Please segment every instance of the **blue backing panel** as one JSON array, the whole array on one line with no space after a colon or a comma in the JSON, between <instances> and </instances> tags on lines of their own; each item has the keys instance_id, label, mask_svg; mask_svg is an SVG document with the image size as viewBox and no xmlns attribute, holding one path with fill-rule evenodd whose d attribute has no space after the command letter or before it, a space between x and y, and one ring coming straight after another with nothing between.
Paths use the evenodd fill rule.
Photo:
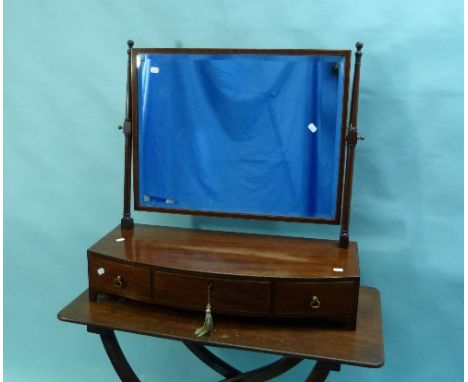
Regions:
<instances>
[{"instance_id":1,"label":"blue backing panel","mask_svg":"<svg viewBox=\"0 0 468 382\"><path fill-rule=\"evenodd\" d=\"M339 177L344 79L344 56L309 55L152 53L138 55L138 94L139 200L142 207L151 207L331 219L335 218ZM337 63L339 70L332 70Z\"/></svg>"}]
</instances>

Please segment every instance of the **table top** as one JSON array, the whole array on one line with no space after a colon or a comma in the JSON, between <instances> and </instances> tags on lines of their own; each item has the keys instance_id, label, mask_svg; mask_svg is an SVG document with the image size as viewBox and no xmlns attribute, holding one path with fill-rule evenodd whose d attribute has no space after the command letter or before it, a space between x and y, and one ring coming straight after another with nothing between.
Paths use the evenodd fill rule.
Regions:
<instances>
[{"instance_id":1,"label":"table top","mask_svg":"<svg viewBox=\"0 0 468 382\"><path fill-rule=\"evenodd\" d=\"M357 327L355 331L326 327L317 327L303 321L271 321L260 319L221 316L214 314L215 327L210 335L198 339L194 334L195 329L203 324L205 314L161 307L127 300L101 299L96 302L89 301L87 290L82 293L58 314L58 318L63 321L95 327L196 343L204 345L242 349L345 364L375 368L383 366L384 358L380 297L379 291L375 288L361 287L359 297Z\"/></svg>"}]
</instances>

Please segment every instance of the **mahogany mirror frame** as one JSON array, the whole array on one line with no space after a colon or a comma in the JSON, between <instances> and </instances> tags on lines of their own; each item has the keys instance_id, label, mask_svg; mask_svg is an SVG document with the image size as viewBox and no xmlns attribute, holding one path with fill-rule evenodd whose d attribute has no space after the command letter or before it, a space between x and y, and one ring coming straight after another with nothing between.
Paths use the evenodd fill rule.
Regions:
<instances>
[{"instance_id":1,"label":"mahogany mirror frame","mask_svg":"<svg viewBox=\"0 0 468 382\"><path fill-rule=\"evenodd\" d=\"M299 49L222 49L176 48L131 48L130 53L130 88L131 126L133 138L133 182L134 210L168 213L222 217L297 222L338 225L341 221L341 217L343 202L346 132L348 113L351 50L321 50ZM238 54L247 55L251 54L272 55L295 55L338 56L344 58L344 71L340 139L339 162L335 216L331 218L324 218L247 213L239 212L214 211L146 206L140 204L139 187L139 163L138 124L139 120L138 111L138 82L137 55L150 53L181 54Z\"/></svg>"}]
</instances>

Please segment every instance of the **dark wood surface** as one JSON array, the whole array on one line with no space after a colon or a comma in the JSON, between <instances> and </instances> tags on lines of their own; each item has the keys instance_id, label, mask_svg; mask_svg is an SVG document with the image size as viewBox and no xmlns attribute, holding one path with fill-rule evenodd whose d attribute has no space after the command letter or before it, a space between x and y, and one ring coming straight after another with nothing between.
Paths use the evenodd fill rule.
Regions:
<instances>
[{"instance_id":1,"label":"dark wood surface","mask_svg":"<svg viewBox=\"0 0 468 382\"><path fill-rule=\"evenodd\" d=\"M136 224L133 230L127 230L117 227L88 250L90 299L95 300L99 294L109 294L167 306L199 311L205 311L208 301L208 290L210 285L211 306L214 312L259 317L277 317L282 316L325 320L354 329L358 301L359 273L356 242L347 249L340 249L335 241L184 229Z\"/></svg>"},{"instance_id":2,"label":"dark wood surface","mask_svg":"<svg viewBox=\"0 0 468 382\"><path fill-rule=\"evenodd\" d=\"M268 314L270 310L270 283L262 281L228 280L219 279L211 283L214 285L211 295L211 304L213 308L219 311L228 312ZM154 300L161 305L173 306L204 311L207 303L207 294L208 282L206 278L196 277L163 272L156 272L155 277Z\"/></svg>"},{"instance_id":3,"label":"dark wood surface","mask_svg":"<svg viewBox=\"0 0 468 382\"><path fill-rule=\"evenodd\" d=\"M87 250L93 254L135 264L154 266L161 269L176 270L182 273L210 274L251 278L276 278L296 280L314 278L322 278L340 280L354 280L359 277L359 270L356 242L351 242L348 249L339 248L336 241L226 232L198 230L138 224L135 225L133 230L127 230L117 227ZM343 272L335 272L333 268L342 268ZM115 241L121 238L126 240Z\"/></svg>"},{"instance_id":4,"label":"dark wood surface","mask_svg":"<svg viewBox=\"0 0 468 382\"><path fill-rule=\"evenodd\" d=\"M275 305L277 313L286 314L306 314L311 310L310 305L310 297L315 295L320 296L320 308L322 313L332 314L335 313L340 314L353 313L355 304L354 284L349 282L323 283L299 282L285 282L279 284L276 290L276 303Z\"/></svg>"},{"instance_id":5,"label":"dark wood surface","mask_svg":"<svg viewBox=\"0 0 468 382\"><path fill-rule=\"evenodd\" d=\"M112 294L118 291L118 294L123 297L134 298L145 301L151 301L152 296L151 291L152 287L151 276L151 272L148 268L139 267L118 263L111 261L90 257L89 262L89 273L90 283L103 292L107 292ZM105 269L105 273L101 275L91 270L99 269L101 267ZM122 278L120 286L116 285L116 279L119 275Z\"/></svg>"},{"instance_id":6,"label":"dark wood surface","mask_svg":"<svg viewBox=\"0 0 468 382\"><path fill-rule=\"evenodd\" d=\"M340 363L374 368L383 366L384 358L380 301L379 291L373 288L361 287L360 292L356 332L329 328L322 328L301 323L281 323L263 320L219 317L215 316L215 329L209 336L198 338L194 335L194 331L203 321L203 314L177 310L126 300L106 299L95 302L89 301L87 290L81 294L58 314L58 318L63 321L85 325L102 330L116 330L213 346L227 347L271 353L335 363Z\"/></svg>"},{"instance_id":7,"label":"dark wood surface","mask_svg":"<svg viewBox=\"0 0 468 382\"><path fill-rule=\"evenodd\" d=\"M352 188L354 171L355 149L357 142L360 138L357 131L357 122L359 98L361 60L363 44L359 41L356 45L355 60L353 82L350 115L350 121L346 138L347 145L346 162L345 178L343 190L343 202L342 221L340 233L340 246L346 249L349 245L349 231L351 208Z\"/></svg>"},{"instance_id":8,"label":"dark wood surface","mask_svg":"<svg viewBox=\"0 0 468 382\"><path fill-rule=\"evenodd\" d=\"M316 49L263 49L241 48L134 48L134 54L148 54L155 53L178 54L260 54L264 55L268 54L275 55L312 55L335 56L351 56L351 50L338 50Z\"/></svg>"},{"instance_id":9,"label":"dark wood surface","mask_svg":"<svg viewBox=\"0 0 468 382\"><path fill-rule=\"evenodd\" d=\"M131 53L134 42L130 39L127 43L128 47L127 54L128 58L127 67L127 78L126 101L125 122L124 120L123 130L125 138L124 170L124 184L123 207L123 215L121 221L122 228L129 229L133 227L133 219L131 216L131 170L132 148L132 104L131 81Z\"/></svg>"}]
</instances>

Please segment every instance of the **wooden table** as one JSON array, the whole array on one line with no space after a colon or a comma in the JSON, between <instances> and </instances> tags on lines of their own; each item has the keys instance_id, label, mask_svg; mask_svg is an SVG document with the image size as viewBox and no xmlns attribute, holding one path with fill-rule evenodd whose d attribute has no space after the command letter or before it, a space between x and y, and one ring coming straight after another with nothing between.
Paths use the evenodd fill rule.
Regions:
<instances>
[{"instance_id":1,"label":"wooden table","mask_svg":"<svg viewBox=\"0 0 468 382\"><path fill-rule=\"evenodd\" d=\"M89 301L87 290L81 294L57 315L60 320L87 326L89 332L99 334L112 364L122 381L127 382L135 382L139 381L126 359L115 336L115 330L182 341L199 359L224 377L223 381L266 381L286 372L304 359L317 360L316 365L305 381L312 382L325 381L330 371L339 371L342 364L373 368L383 367L384 359L380 299L379 290L361 286L356 331L312 326L310 324L297 322L293 325L270 321L231 317L230 318L214 315L215 329L209 336L198 338L194 335L194 331L203 321L203 314L170 309L126 300L101 299L96 302ZM241 349L283 355L280 359L266 366L243 373L222 360L207 349L204 345Z\"/></svg>"}]
</instances>

